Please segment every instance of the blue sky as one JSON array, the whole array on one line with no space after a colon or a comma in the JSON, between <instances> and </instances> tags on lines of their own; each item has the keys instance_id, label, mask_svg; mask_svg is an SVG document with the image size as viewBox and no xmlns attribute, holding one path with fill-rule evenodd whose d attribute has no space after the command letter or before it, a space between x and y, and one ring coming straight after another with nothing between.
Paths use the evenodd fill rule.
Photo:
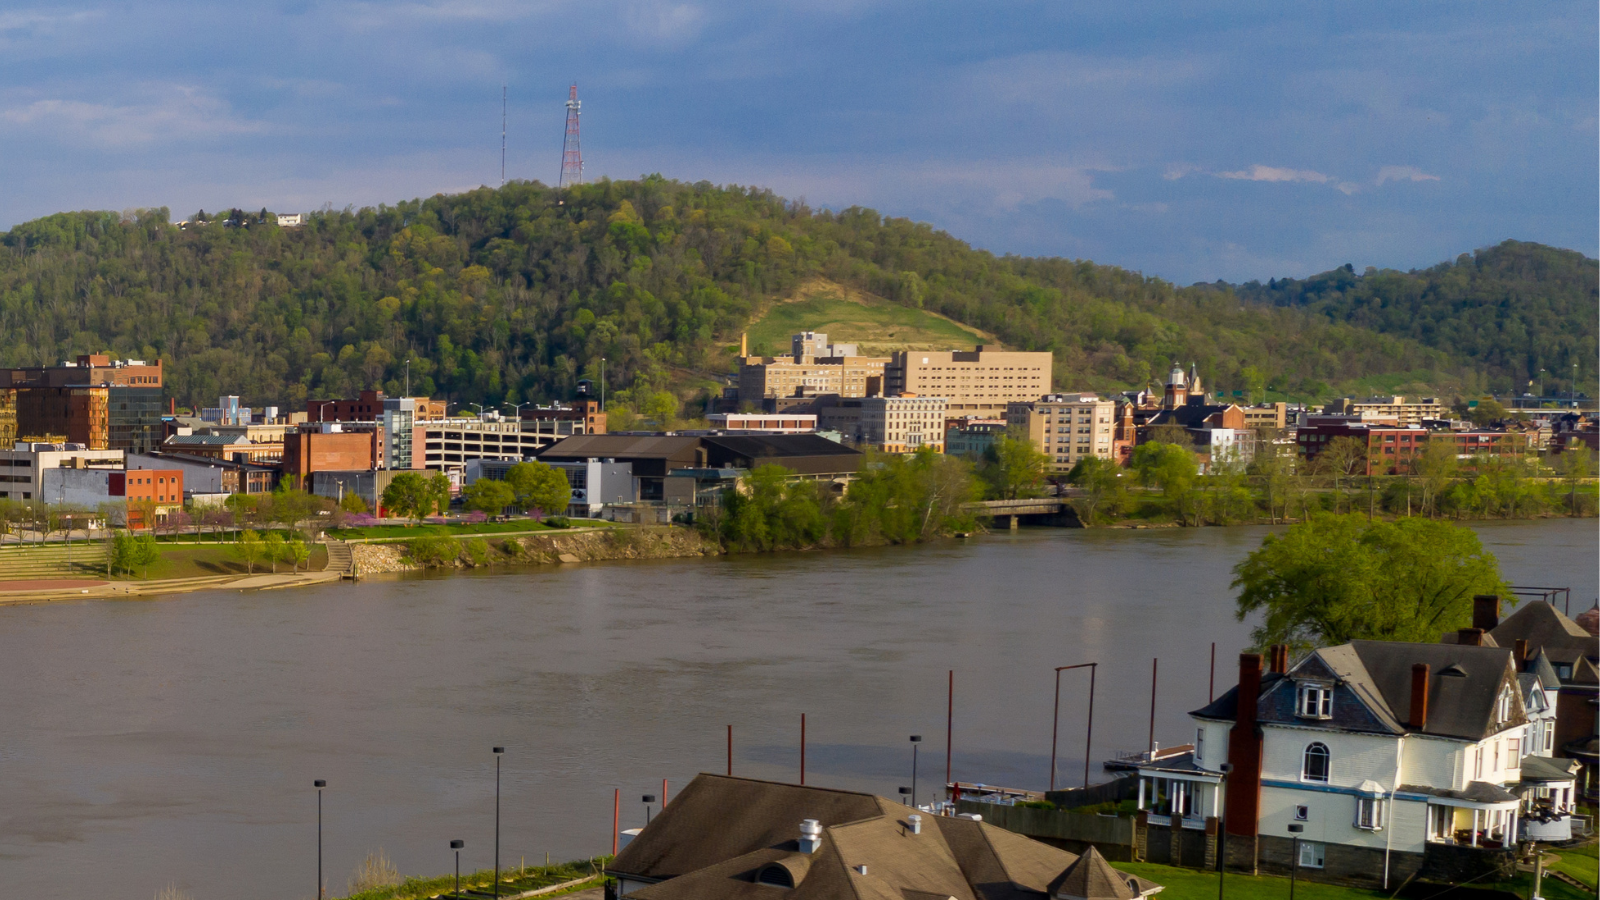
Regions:
<instances>
[{"instance_id":1,"label":"blue sky","mask_svg":"<svg viewBox=\"0 0 1600 900\"><path fill-rule=\"evenodd\" d=\"M831 0L760 3L525 0L60 2L8 1L0 19L0 228L63 209L170 206L176 215L231 206L289 211L388 202L499 181L500 84L510 91L509 176L552 181L558 175L566 84L579 82L587 175L627 178L654 171L685 180L760 184L818 206L860 205L923 220L992 251L1090 258L1181 282L1307 275L1343 264L1420 268L1510 237L1595 252L1600 237L1599 16L1593 2L1300 4L1233 2L940 4Z\"/></svg>"}]
</instances>

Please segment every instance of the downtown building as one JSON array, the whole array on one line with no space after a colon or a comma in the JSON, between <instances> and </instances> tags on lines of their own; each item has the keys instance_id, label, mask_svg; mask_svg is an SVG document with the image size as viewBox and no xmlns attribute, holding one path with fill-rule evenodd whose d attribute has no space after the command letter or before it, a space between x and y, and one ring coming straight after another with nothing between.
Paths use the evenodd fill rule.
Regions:
<instances>
[{"instance_id":1,"label":"downtown building","mask_svg":"<svg viewBox=\"0 0 1600 900\"><path fill-rule=\"evenodd\" d=\"M104 354L85 354L55 366L0 368L0 446L11 446L18 441L76 443L91 449L111 449L129 452L150 452L160 445L163 435L163 374L161 361L115 360Z\"/></svg>"}]
</instances>

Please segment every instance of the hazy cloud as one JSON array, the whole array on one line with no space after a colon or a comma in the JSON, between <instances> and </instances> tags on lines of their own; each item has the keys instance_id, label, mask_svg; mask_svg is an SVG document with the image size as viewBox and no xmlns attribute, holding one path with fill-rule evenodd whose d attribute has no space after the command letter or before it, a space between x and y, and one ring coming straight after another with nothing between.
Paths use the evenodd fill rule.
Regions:
<instances>
[{"instance_id":1,"label":"hazy cloud","mask_svg":"<svg viewBox=\"0 0 1600 900\"><path fill-rule=\"evenodd\" d=\"M1331 176L1314 171L1268 166L1257 164L1246 170L1217 172L1216 176L1227 179L1266 182L1306 182L1322 184L1335 180Z\"/></svg>"},{"instance_id":2,"label":"hazy cloud","mask_svg":"<svg viewBox=\"0 0 1600 900\"><path fill-rule=\"evenodd\" d=\"M1389 181L1409 181L1413 182L1432 181L1440 181L1439 176L1429 174L1414 166L1384 166L1379 170L1376 180L1376 185L1382 185Z\"/></svg>"},{"instance_id":3,"label":"hazy cloud","mask_svg":"<svg viewBox=\"0 0 1600 900\"><path fill-rule=\"evenodd\" d=\"M195 87L183 85L156 85L143 88L144 98L122 103L93 102L66 98L44 98L0 108L0 120L62 142L86 140L107 148L120 148L127 145L193 140L206 137L258 133L266 130L266 124L237 118L226 102Z\"/></svg>"}]
</instances>

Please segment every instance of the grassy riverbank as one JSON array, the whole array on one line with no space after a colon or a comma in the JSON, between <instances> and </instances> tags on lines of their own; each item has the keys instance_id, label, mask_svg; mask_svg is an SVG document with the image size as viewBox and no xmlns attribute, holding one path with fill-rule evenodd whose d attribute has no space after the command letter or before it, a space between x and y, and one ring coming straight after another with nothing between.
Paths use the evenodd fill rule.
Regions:
<instances>
[{"instance_id":1,"label":"grassy riverbank","mask_svg":"<svg viewBox=\"0 0 1600 900\"><path fill-rule=\"evenodd\" d=\"M539 897L554 897L600 884L600 874L610 856L546 866L511 866L499 872L501 897L559 885L567 886ZM346 900L420 900L452 892L456 883L454 872L443 876L396 878L393 884L377 886L344 895ZM460 880L462 890L489 891L493 886L495 874L492 869L462 874Z\"/></svg>"},{"instance_id":2,"label":"grassy riverbank","mask_svg":"<svg viewBox=\"0 0 1600 900\"><path fill-rule=\"evenodd\" d=\"M1212 900L1220 895L1217 872L1142 863L1120 862L1114 864L1117 868L1163 885L1166 889L1159 895L1165 900ZM1232 900L1281 900L1289 896L1289 878L1278 876L1252 876L1229 872L1223 885L1224 895ZM1304 900L1389 900L1395 891L1381 891L1309 882L1303 879L1296 879L1295 896ZM1520 897L1530 896L1532 877L1531 873L1520 873L1517 878L1508 881L1456 886L1451 895L1458 900L1468 900L1484 891L1508 892ZM1547 876L1542 883L1542 896L1547 900L1594 900L1593 890L1584 891ZM1590 845L1579 852L1594 853L1595 847Z\"/></svg>"}]
</instances>

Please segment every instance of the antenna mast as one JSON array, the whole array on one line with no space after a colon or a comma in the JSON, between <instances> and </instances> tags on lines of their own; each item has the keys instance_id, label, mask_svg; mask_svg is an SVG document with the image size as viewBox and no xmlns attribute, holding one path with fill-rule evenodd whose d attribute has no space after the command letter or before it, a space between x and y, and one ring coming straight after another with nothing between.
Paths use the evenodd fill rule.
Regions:
<instances>
[{"instance_id":1,"label":"antenna mast","mask_svg":"<svg viewBox=\"0 0 1600 900\"><path fill-rule=\"evenodd\" d=\"M582 183L583 166L579 141L579 121L581 102L577 98L577 87L574 82L570 88L568 101L566 103L567 114L561 174L558 183L558 188L571 186Z\"/></svg>"},{"instance_id":2,"label":"antenna mast","mask_svg":"<svg viewBox=\"0 0 1600 900\"><path fill-rule=\"evenodd\" d=\"M502 154L500 180L500 184L503 188L505 181L506 157L507 87L504 82L502 88Z\"/></svg>"}]
</instances>

